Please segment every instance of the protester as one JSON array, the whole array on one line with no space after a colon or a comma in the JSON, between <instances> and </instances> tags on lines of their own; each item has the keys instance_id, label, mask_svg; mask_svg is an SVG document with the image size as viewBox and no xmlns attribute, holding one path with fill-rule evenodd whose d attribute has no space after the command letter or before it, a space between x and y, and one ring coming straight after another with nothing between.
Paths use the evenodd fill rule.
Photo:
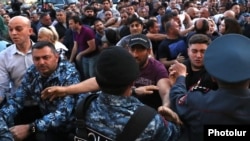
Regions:
<instances>
[{"instance_id":1,"label":"protester","mask_svg":"<svg viewBox=\"0 0 250 141\"><path fill-rule=\"evenodd\" d=\"M128 47L129 45L129 50L139 65L140 69L140 74L134 84L135 87L151 85L153 85L157 86L159 90L150 95L138 94L137 95L136 90L134 95L145 104L155 108L156 109L161 106L163 105L168 106L170 105L169 100L169 91L171 86L170 85L168 78L168 73L166 69L163 64L155 59L149 57L152 51L151 46L150 40L143 34L137 34L131 36L129 42Z\"/></svg>"},{"instance_id":2,"label":"protester","mask_svg":"<svg viewBox=\"0 0 250 141\"><path fill-rule=\"evenodd\" d=\"M218 87L216 83L212 78L207 72L204 67L204 54L207 49L207 48L211 42L211 39L207 36L203 34L195 34L189 39L188 48L188 53L189 59L183 63L185 64L187 68L186 85L187 90L194 90L207 91L211 89L215 90Z\"/></svg>"},{"instance_id":3,"label":"protester","mask_svg":"<svg viewBox=\"0 0 250 141\"><path fill-rule=\"evenodd\" d=\"M159 44L158 49L158 53L159 61L168 69L171 64L176 60L180 62L184 62L187 57L187 44L182 36L180 36L180 27L178 23L174 20L172 19L165 23L165 31L167 35L167 38L165 39Z\"/></svg>"},{"instance_id":4,"label":"protester","mask_svg":"<svg viewBox=\"0 0 250 141\"><path fill-rule=\"evenodd\" d=\"M73 63L74 62L76 62L78 69L81 74L82 80L84 80L94 76L94 66L96 59L98 55L98 49L96 48L95 37L94 31L90 28L84 25L82 25L81 20L78 16L71 16L69 20L69 24L70 28L74 31L73 34L74 40L74 44L69 61Z\"/></svg>"},{"instance_id":5,"label":"protester","mask_svg":"<svg viewBox=\"0 0 250 141\"><path fill-rule=\"evenodd\" d=\"M185 81L187 91L198 91L206 93L210 90L216 90L218 87L217 83L216 83L208 73L204 67L204 53L205 53L207 49L209 44L211 43L211 39L206 35L202 34L195 34L189 39L188 46L188 61L187 59L184 63L187 69L187 73ZM188 135L188 131L184 129L184 134L181 135L181 141L185 141Z\"/></svg>"},{"instance_id":6,"label":"protester","mask_svg":"<svg viewBox=\"0 0 250 141\"><path fill-rule=\"evenodd\" d=\"M30 37L32 31L29 19L26 18L22 16L16 16L10 20L9 27L9 34L14 44L10 46L5 50L1 52L0 57L0 77L1 75L0 84L0 89L2 92L1 96L4 100L5 95L2 95L7 92L3 92L9 89L9 83L13 83L13 90L15 90L19 85L21 81L23 75L28 67L33 64L31 53L32 40L31 42ZM18 30L17 32L17 28L21 28Z\"/></svg>"},{"instance_id":7,"label":"protester","mask_svg":"<svg viewBox=\"0 0 250 141\"><path fill-rule=\"evenodd\" d=\"M22 78L27 70L33 63L31 51L31 47L33 43L30 38L32 31L31 24L28 18L21 16L14 16L9 22L9 33L10 37L14 44L11 45L0 53L0 78L1 76L0 83L0 103L3 104L9 99L9 97L13 96L16 90L21 83ZM40 117L40 113L39 109L38 104L29 97L26 97L26 100L24 102L24 108L19 112L17 116L16 115L14 120L15 124L23 124L28 123L39 117ZM32 136L31 138L24 141L33 141Z\"/></svg>"},{"instance_id":8,"label":"protester","mask_svg":"<svg viewBox=\"0 0 250 141\"><path fill-rule=\"evenodd\" d=\"M137 35L132 35L129 41L129 51L133 56L136 60L139 65L140 69L140 74L134 84L133 91L134 89L134 95L138 97L143 103L152 107L156 109L161 106L165 105L166 106L170 105L168 96L170 88L170 83L168 80L168 73L165 67L158 61L148 56L151 54L151 48L149 40L146 35L140 34L135 34ZM96 83L95 77L85 82L80 83L82 84L76 85L66 89L59 87L50 87L43 91L44 98L50 97L51 95L55 95L59 92L58 96L65 93L69 94L74 93L74 94L86 92L95 91L99 89L99 87Z\"/></svg>"},{"instance_id":9,"label":"protester","mask_svg":"<svg viewBox=\"0 0 250 141\"><path fill-rule=\"evenodd\" d=\"M50 42L54 44L56 49L62 57L63 59L65 56L65 52L68 51L68 48L63 44L59 41L59 37L57 32L55 28L56 27L50 26L46 27L41 27L38 32L38 39L36 40L41 41L46 41Z\"/></svg>"},{"instance_id":10,"label":"protester","mask_svg":"<svg viewBox=\"0 0 250 141\"><path fill-rule=\"evenodd\" d=\"M221 22L220 26L219 27L219 31L222 35L235 33L236 34L242 34L242 30L239 23L238 23L236 19L228 18L224 18Z\"/></svg>"},{"instance_id":11,"label":"protester","mask_svg":"<svg viewBox=\"0 0 250 141\"><path fill-rule=\"evenodd\" d=\"M68 26L67 18L66 16L66 12L64 10L60 9L61 10L57 10L56 13L56 20L57 22L54 26L56 30L56 31L58 34L58 41L62 41L61 42L64 40L65 34L65 33L69 27Z\"/></svg>"}]
</instances>

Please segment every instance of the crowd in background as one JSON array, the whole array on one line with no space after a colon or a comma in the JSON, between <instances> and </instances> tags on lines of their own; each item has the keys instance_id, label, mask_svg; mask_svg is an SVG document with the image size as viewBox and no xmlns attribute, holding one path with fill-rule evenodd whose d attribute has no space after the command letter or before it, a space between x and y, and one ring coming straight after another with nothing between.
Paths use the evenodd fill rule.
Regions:
<instances>
[{"instance_id":1,"label":"crowd in background","mask_svg":"<svg viewBox=\"0 0 250 141\"><path fill-rule=\"evenodd\" d=\"M113 4L111 0L104 0L100 1L80 1L76 3L72 3L61 8L54 7L53 3L45 3L41 8L34 5L28 8L21 8L21 5L12 8L12 13L2 7L0 9L0 39L9 42L5 45L0 45L1 52L6 49L13 43L17 45L13 30L20 30L17 28L13 29L9 23L11 19L18 15L29 19L32 30L28 30L25 36L29 36L30 43L27 44L30 46L40 41L46 41L52 43L60 55L60 60L66 60L74 64L77 70L80 74L80 82L95 77L95 64L99 55L103 49L113 46L124 48L128 50L137 61L141 70L140 79L136 80L135 84L138 89L141 86L157 85L159 89L157 100L148 98L141 101L146 104L156 109L163 105L171 108L168 96L172 84L167 83L163 78L167 78L171 66L177 62L185 64L187 68L188 75L186 78L186 84L187 90L196 90L204 92L211 89L215 90L219 88L204 68L203 63L203 55L209 44L220 37L229 34L238 34L250 38L250 1L240 0L206 0L201 1L195 0L171 0L167 1L151 0L141 0L137 1L121 0L117 4ZM6 81L0 82L0 88L9 93L14 93L20 84L21 77L23 77L21 73L18 77L8 78L5 75ZM148 46L142 46L138 49L134 49L130 43L131 38L139 34L144 34L150 41ZM147 71L143 70L147 65L148 59L153 65ZM206 47L200 50L191 45L202 44ZM33 63L31 61L27 66L23 67L22 73ZM149 79L143 79L146 74ZM4 70L0 65L0 72ZM143 54L144 49L148 50ZM149 81L150 77L155 78ZM194 60L195 57L199 59Z\"/></svg>"},{"instance_id":2,"label":"crowd in background","mask_svg":"<svg viewBox=\"0 0 250 141\"><path fill-rule=\"evenodd\" d=\"M195 23L198 19L202 18L208 20L209 30L205 29L208 27L206 24L201 28L205 34L209 34L214 38L219 35L234 32L242 34L249 37L249 2L244 0L237 1L223 0L218 0L196 1L198 0L188 1L179 0L161 1L156 0L148 1L144 0L140 1L135 1L123 0L114 5L112 2L86 1L80 1L77 3L72 3L61 8L54 7L52 3L45 3L43 7L37 7L36 5L32 5L29 7L21 8L21 5L15 4L11 10L4 9L3 4L0 12L1 18L0 23L4 25L1 28L1 37L5 39L9 40L7 33L8 29L7 25L10 18L16 15L22 15L27 17L31 20L34 34L32 36L32 40L36 43L38 35L38 31L40 27L54 25L59 36L59 41L66 45L69 50L66 54L70 54L72 46L64 37L67 36L66 30L71 30L68 21L70 16L75 15L79 16L82 24L91 27L97 36L98 40L107 33L104 41L98 43L97 47L101 48L107 46L107 44L115 44L123 37L131 33L129 29L128 20L132 15L139 17L143 22L143 33L146 34L166 34L165 24L172 16L177 23L178 23L181 36L186 37L188 32L189 33L196 30ZM153 43L154 53L158 54L155 48L158 48L157 44L164 39L162 38L157 38L158 35L154 37L148 35L153 42L157 42L156 46ZM103 25L95 24L96 20L100 20ZM230 17L234 21L228 20L223 20ZM152 21L158 21L155 26ZM234 22L236 19L237 23Z\"/></svg>"},{"instance_id":3,"label":"crowd in background","mask_svg":"<svg viewBox=\"0 0 250 141\"><path fill-rule=\"evenodd\" d=\"M123 0L118 2L115 6L111 1L104 1L100 2L96 1L80 1L77 3L72 3L61 8L54 7L52 3L45 3L43 7L39 7L33 5L28 8L14 8L12 12L1 8L0 14L1 34L1 38L11 42L10 38L8 36L8 22L16 13L28 17L31 21L33 30L33 34L31 36L32 41L36 42L39 37L39 28L52 26L55 30L54 34L58 35L58 41L67 47L65 51L66 56L69 60L74 44L72 31L74 31L73 27L68 23L71 16L78 16L82 25L90 28L95 33L95 40L96 52L108 46L117 44L120 39L130 34L134 34L132 30L143 30L137 32L145 34L151 39L154 56L157 60L160 60L167 68L171 63L165 61L176 59L176 55L170 57L163 54L160 45L164 39L183 38L186 44L193 33L200 33L207 34L212 40L219 36L230 33L238 33L250 37L249 26L250 19L249 8L249 2L244 0L238 1L223 0L215 1L217 0L197 1L198 0L188 1L179 0L161 1L156 0L148 1L144 0L136 1ZM141 19L143 23L142 29L138 29L131 27L129 21L133 16ZM172 31L175 28L173 24L166 26L170 19L174 20L178 26L176 26L176 31Z\"/></svg>"}]
</instances>

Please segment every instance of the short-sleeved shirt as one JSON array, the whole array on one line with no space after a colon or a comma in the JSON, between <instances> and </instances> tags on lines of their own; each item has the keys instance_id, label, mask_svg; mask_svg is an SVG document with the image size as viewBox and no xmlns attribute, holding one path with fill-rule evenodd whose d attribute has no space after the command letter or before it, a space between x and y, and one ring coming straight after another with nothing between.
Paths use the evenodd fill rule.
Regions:
<instances>
[{"instance_id":1,"label":"short-sleeved shirt","mask_svg":"<svg viewBox=\"0 0 250 141\"><path fill-rule=\"evenodd\" d=\"M190 60L188 60L184 62L184 63L187 69L186 84L187 91L188 90L190 90L197 87L197 88L198 91L199 89L203 91L203 90L207 91L208 90L214 90L218 89L218 86L216 82L212 80L212 78L210 74L204 69L206 68L201 68L201 69L197 71L193 71L191 67L191 63ZM196 86L200 86L198 87Z\"/></svg>"},{"instance_id":2,"label":"short-sleeved shirt","mask_svg":"<svg viewBox=\"0 0 250 141\"><path fill-rule=\"evenodd\" d=\"M164 65L157 60L150 58L148 64L145 68L141 69L140 72L139 76L135 82L135 84L134 82L135 87L151 85L157 85L157 83L160 79L164 78L168 78L168 73ZM160 106L162 105L162 101L158 91L157 91L150 95L139 95L141 96L136 95L137 98L143 103L147 105L156 109Z\"/></svg>"},{"instance_id":3,"label":"short-sleeved shirt","mask_svg":"<svg viewBox=\"0 0 250 141\"><path fill-rule=\"evenodd\" d=\"M167 58L167 60L171 60L176 59L176 56L171 53L170 46L171 44L176 43L179 41L183 41L183 43L185 43L185 39L183 38L179 38L175 39L166 39L161 42L158 48L158 53L159 59L163 58ZM186 53L187 52L181 54L181 55L186 57L187 56ZM182 44L185 45L184 48L186 48L186 45L187 44Z\"/></svg>"},{"instance_id":4,"label":"short-sleeved shirt","mask_svg":"<svg viewBox=\"0 0 250 141\"><path fill-rule=\"evenodd\" d=\"M73 35L74 37L74 41L76 41L78 46L77 50L77 54L78 53L87 49L88 48L89 48L88 44L87 42L93 39L95 39L95 35L94 31L91 28L84 26L83 25L79 34L76 32L75 31ZM87 56L86 54L85 58ZM90 55L89 53L88 55Z\"/></svg>"}]
</instances>

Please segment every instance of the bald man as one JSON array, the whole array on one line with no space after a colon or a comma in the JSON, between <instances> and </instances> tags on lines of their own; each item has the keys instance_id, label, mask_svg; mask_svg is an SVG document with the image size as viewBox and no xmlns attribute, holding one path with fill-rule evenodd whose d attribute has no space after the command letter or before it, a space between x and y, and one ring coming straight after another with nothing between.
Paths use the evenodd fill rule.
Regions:
<instances>
[{"instance_id":1,"label":"bald man","mask_svg":"<svg viewBox=\"0 0 250 141\"><path fill-rule=\"evenodd\" d=\"M3 95L7 91L9 90L9 83L12 83L13 88L12 89L13 92L19 85L21 81L23 75L28 67L33 64L31 53L31 49L32 43L30 39L30 35L32 34L32 30L30 20L25 17L21 16L17 16L13 18L12 18L9 23L9 35L14 44L13 44L5 50L1 52L0 57L0 90L1 94L0 95L2 100L7 96L7 97L12 94L10 92L9 95Z\"/></svg>"},{"instance_id":2,"label":"bald man","mask_svg":"<svg viewBox=\"0 0 250 141\"><path fill-rule=\"evenodd\" d=\"M198 18L199 14L199 12L198 8L194 7L189 7L187 10L187 14L190 16L191 20L196 19L194 18Z\"/></svg>"},{"instance_id":3,"label":"bald man","mask_svg":"<svg viewBox=\"0 0 250 141\"><path fill-rule=\"evenodd\" d=\"M223 13L223 17L232 18L236 19L234 18L236 18L235 12L232 10L228 10Z\"/></svg>"},{"instance_id":4,"label":"bald man","mask_svg":"<svg viewBox=\"0 0 250 141\"><path fill-rule=\"evenodd\" d=\"M9 35L14 44L13 44L4 50L0 53L0 101L1 105L4 104L4 103L9 96L13 95L15 91L20 84L23 76L28 68L33 64L31 50L32 42L30 39L30 35L32 34L32 30L30 21L28 18L21 16L16 16L11 19L10 20L8 25L9 31ZM34 116L35 117L40 114L36 112L39 111L39 110L34 102L30 100L26 100L25 103L25 107L23 111L17 116L15 120L15 124L21 124L29 122L33 117Z\"/></svg>"},{"instance_id":5,"label":"bald man","mask_svg":"<svg viewBox=\"0 0 250 141\"><path fill-rule=\"evenodd\" d=\"M209 18L210 17L210 13L208 9L209 8L204 7L199 10L200 16L200 18Z\"/></svg>"},{"instance_id":6,"label":"bald man","mask_svg":"<svg viewBox=\"0 0 250 141\"><path fill-rule=\"evenodd\" d=\"M229 18L236 19L236 16L234 11L232 10L228 10L226 11L222 14L223 15L218 18L216 23L217 27L217 29L220 25L223 18Z\"/></svg>"},{"instance_id":7,"label":"bald man","mask_svg":"<svg viewBox=\"0 0 250 141\"><path fill-rule=\"evenodd\" d=\"M197 33L203 34L207 34L207 33L209 29L209 24L206 18L200 18L198 19L197 19L194 26L196 27L194 27L196 32Z\"/></svg>"}]
</instances>

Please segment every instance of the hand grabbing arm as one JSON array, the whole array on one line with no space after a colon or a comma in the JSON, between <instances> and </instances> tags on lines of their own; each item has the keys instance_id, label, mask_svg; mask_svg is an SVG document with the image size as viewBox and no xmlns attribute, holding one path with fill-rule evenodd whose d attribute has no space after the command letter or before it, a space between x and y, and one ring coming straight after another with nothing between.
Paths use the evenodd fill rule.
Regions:
<instances>
[{"instance_id":1,"label":"hand grabbing arm","mask_svg":"<svg viewBox=\"0 0 250 141\"><path fill-rule=\"evenodd\" d=\"M42 93L42 99L46 99L49 98L51 102L54 98L61 97L68 95L73 94L85 93L88 92L95 91L99 90L99 87L96 81L95 77L88 79L79 83L68 86L55 86L49 87L43 90Z\"/></svg>"},{"instance_id":2,"label":"hand grabbing arm","mask_svg":"<svg viewBox=\"0 0 250 141\"><path fill-rule=\"evenodd\" d=\"M135 92L137 95L148 94L153 94L153 91L157 90L158 91L159 90L157 86L153 85L149 85L147 86L142 86L135 88Z\"/></svg>"}]
</instances>

